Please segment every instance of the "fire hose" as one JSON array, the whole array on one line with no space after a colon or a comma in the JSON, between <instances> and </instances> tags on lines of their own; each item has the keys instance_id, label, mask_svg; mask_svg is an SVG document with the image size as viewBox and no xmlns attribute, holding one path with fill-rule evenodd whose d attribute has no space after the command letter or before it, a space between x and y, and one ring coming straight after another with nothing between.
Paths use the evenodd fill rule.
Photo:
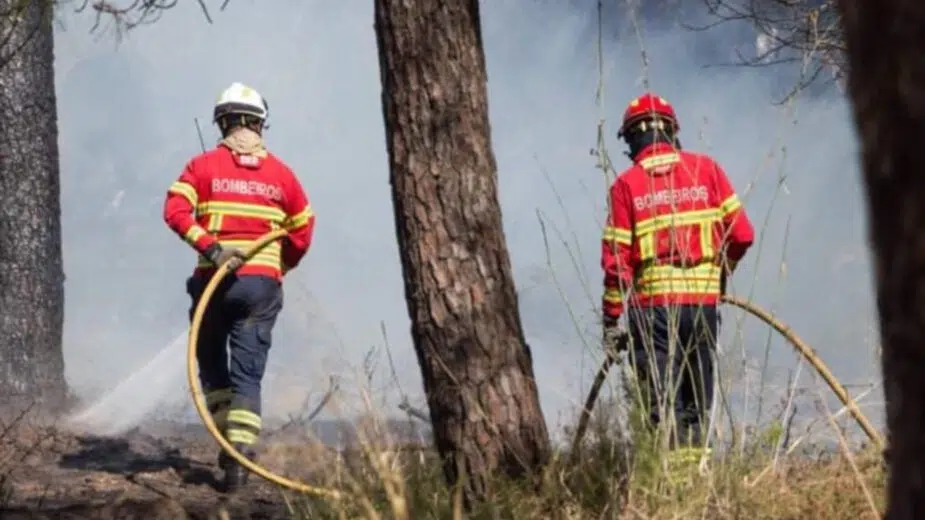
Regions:
<instances>
[{"instance_id":1,"label":"fire hose","mask_svg":"<svg viewBox=\"0 0 925 520\"><path fill-rule=\"evenodd\" d=\"M229 456L249 471L274 484L294 491L334 499L341 499L345 495L339 490L312 485L290 479L266 469L239 452L224 436L217 426L208 409L197 374L197 342L205 311L219 284L230 272L226 264L219 267L206 286L194 311L189 330L187 365L187 378L196 411L211 436ZM819 374L826 382L869 438L882 450L884 446L880 434L860 410L855 401L822 361L818 354L787 326L765 310L752 303L734 296L723 295L722 302L741 308L769 325L782 335ZM597 373L581 413L572 446L572 452L575 453L587 429L591 412L610 369L618 359L614 354L608 353ZM269 244L285 236L287 232L279 228L262 236L243 253L248 260Z\"/></svg>"},{"instance_id":2,"label":"fire hose","mask_svg":"<svg viewBox=\"0 0 925 520\"><path fill-rule=\"evenodd\" d=\"M227 440L217 426L208 409L197 374L197 342L204 314L210 300L221 281L230 273L227 264L219 267L206 286L196 307L191 321L188 340L187 377L195 408L207 431L228 455L251 472L274 484L294 491L337 500L343 498L342 491L308 484L281 476L259 465L241 453ZM262 236L243 253L248 260L267 245L287 235L286 230L278 229L270 232Z\"/></svg>"},{"instance_id":3,"label":"fire hose","mask_svg":"<svg viewBox=\"0 0 925 520\"><path fill-rule=\"evenodd\" d=\"M885 444L880 434L858 407L855 401L823 362L816 352L784 323L778 320L769 312L750 302L731 295L723 295L720 301L742 309L769 325L788 341L795 349L816 371L825 381L871 441L875 443L882 452ZM602 364L595 377L579 418L570 452L577 453L582 439L586 432L592 411L611 367L619 360L613 352L608 351ZM624 334L620 341L624 343L629 341L628 335Z\"/></svg>"}]
</instances>

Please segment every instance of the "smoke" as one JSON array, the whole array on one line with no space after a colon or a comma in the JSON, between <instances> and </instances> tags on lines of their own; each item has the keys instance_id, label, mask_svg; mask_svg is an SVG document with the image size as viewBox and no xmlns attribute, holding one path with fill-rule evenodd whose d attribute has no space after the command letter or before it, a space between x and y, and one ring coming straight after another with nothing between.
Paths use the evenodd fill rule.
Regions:
<instances>
[{"instance_id":1,"label":"smoke","mask_svg":"<svg viewBox=\"0 0 925 520\"><path fill-rule=\"evenodd\" d=\"M314 246L303 266L286 280L286 306L277 328L266 387L266 409L279 416L298 409L308 392L323 393L330 373L345 377L342 387L356 387L357 367L373 364L378 389L391 379L383 327L401 390L421 404L422 387L412 347L394 231L380 101L380 84L370 3L310 1L275 2L274 10L237 0L209 26L194 3L178 5L155 25L137 28L121 44L88 35L91 18L62 12L64 26L57 34L57 83L60 123L67 302L65 354L69 381L84 396L95 396L146 364L185 327L188 301L183 288L194 259L188 248L163 225L160 214L163 195L188 158L200 150L193 117L203 122L207 147L217 138L209 116L216 94L233 80L252 84L268 98L271 109L268 145L295 169L308 191L318 218ZM609 9L605 24L602 99L594 99L599 82L594 2L483 2L483 32L488 59L492 137L498 162L504 220L544 411L553 429L572 419L598 361L596 313L600 298L599 240L607 182L591 155L599 119L606 119L607 146L618 168L627 165L613 134L624 105L648 84L678 108L685 148L713 154L727 170L759 232L760 242L736 275L732 289L770 308L815 347L839 377L850 383L877 377L869 268L854 133L846 102L836 88L781 106L771 105L793 77L793 70L704 66L734 60L736 47L750 53L762 44L747 26L722 26L704 34L685 31L667 18L640 20L641 34L623 3ZM726 309L725 351L761 363L769 336L765 327ZM792 350L775 338L770 345L770 376L780 383L794 363ZM180 378L169 402L187 406L186 384ZM393 411L398 389L390 385L387 412ZM125 397L144 403L144 394Z\"/></svg>"}]
</instances>

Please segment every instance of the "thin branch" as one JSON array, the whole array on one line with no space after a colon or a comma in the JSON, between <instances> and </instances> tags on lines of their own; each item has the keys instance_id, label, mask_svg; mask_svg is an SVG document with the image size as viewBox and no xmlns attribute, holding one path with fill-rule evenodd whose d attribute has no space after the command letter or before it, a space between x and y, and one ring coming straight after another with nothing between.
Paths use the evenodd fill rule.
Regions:
<instances>
[{"instance_id":1,"label":"thin branch","mask_svg":"<svg viewBox=\"0 0 925 520\"><path fill-rule=\"evenodd\" d=\"M301 414L295 415L289 414L289 421L268 434L266 438L271 438L276 437L285 432L293 429L297 427L304 427L314 420L327 405L339 389L339 385L333 375L329 379L329 387L317 405L310 411L306 414ZM308 409L310 401L310 395L306 397L301 409L303 412Z\"/></svg>"},{"instance_id":2,"label":"thin branch","mask_svg":"<svg viewBox=\"0 0 925 520\"><path fill-rule=\"evenodd\" d=\"M834 0L702 0L711 20L701 25L682 23L682 27L694 31L705 31L730 22L744 22L752 26L757 33L754 54L749 56L740 49L735 49L736 60L722 65L762 67L801 63L800 77L791 91L779 102L783 102L805 88L821 81L825 83L842 81L845 73L845 45L840 16L834 6Z\"/></svg>"},{"instance_id":3,"label":"thin branch","mask_svg":"<svg viewBox=\"0 0 925 520\"><path fill-rule=\"evenodd\" d=\"M430 424L430 419L428 414L414 407L406 400L398 405L398 408L402 411L406 413L411 417L415 418L424 422Z\"/></svg>"},{"instance_id":4,"label":"thin branch","mask_svg":"<svg viewBox=\"0 0 925 520\"><path fill-rule=\"evenodd\" d=\"M123 2L117 2L102 0L82 0L81 4L75 8L75 12L80 13L91 9L95 14L94 23L90 30L91 34L96 32L105 20L112 22L117 40L122 39L126 32L139 26L152 24L158 21L165 12L177 6L180 0L134 0ZM208 24L213 24L213 18L204 0L196 0ZM222 12L226 8L230 0L225 0L221 7Z\"/></svg>"}]
</instances>

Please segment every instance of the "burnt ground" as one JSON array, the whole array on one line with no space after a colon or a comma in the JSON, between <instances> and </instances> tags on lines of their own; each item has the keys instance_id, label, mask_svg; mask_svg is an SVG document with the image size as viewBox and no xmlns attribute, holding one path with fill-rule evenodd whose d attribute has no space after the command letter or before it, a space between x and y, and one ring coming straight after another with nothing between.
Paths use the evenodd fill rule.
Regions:
<instances>
[{"instance_id":1,"label":"burnt ground","mask_svg":"<svg viewBox=\"0 0 925 520\"><path fill-rule=\"evenodd\" d=\"M0 432L0 519L91 519L134 518L179 520L185 518L242 518L271 519L288 517L281 492L254 475L247 488L229 497L220 491L217 463L218 445L199 429L179 428L150 428L145 431L138 430L113 438L71 433L50 426L33 426L18 424ZM223 509L229 516L220 515Z\"/></svg>"},{"instance_id":2,"label":"burnt ground","mask_svg":"<svg viewBox=\"0 0 925 520\"><path fill-rule=\"evenodd\" d=\"M108 437L82 434L55 426L53 422L26 421L23 414L12 417L0 413L0 520L41 519L138 519L153 520L214 519L272 519L291 518L282 490L254 475L246 488L232 495L222 494L217 459L220 448L200 424L172 421L151 421L123 435ZM332 465L352 460L350 446L356 446L357 425L341 421L294 419L287 423L267 428L262 436L259 463L273 472L310 483L320 483L330 476ZM429 444L429 432L416 421L387 419L378 423L391 441L420 447Z\"/></svg>"}]
</instances>

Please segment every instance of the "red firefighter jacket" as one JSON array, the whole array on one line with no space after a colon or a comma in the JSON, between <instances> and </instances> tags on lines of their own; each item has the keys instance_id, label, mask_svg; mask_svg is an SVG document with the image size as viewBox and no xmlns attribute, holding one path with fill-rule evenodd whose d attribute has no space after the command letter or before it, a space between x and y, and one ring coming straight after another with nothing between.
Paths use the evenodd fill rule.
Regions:
<instances>
[{"instance_id":1,"label":"red firefighter jacket","mask_svg":"<svg viewBox=\"0 0 925 520\"><path fill-rule=\"evenodd\" d=\"M190 160L177 180L168 188L162 216L169 227L201 254L194 274L210 274L215 267L201 255L216 242L227 247L247 248L259 237L272 230L283 228L289 232L287 237L269 245L238 269L238 275L266 275L280 280L282 274L298 265L310 247L315 219L308 198L296 176L283 162L270 153L263 157L238 155L222 144Z\"/></svg>"},{"instance_id":2,"label":"red firefighter jacket","mask_svg":"<svg viewBox=\"0 0 925 520\"><path fill-rule=\"evenodd\" d=\"M617 177L609 192L609 216L602 239L602 266L604 273L603 311L606 316L618 318L626 304L643 307L677 304L715 305L718 301L724 250L727 263L732 266L741 259L754 240L754 230L738 197L721 167L709 156L676 150L668 144L657 143L646 148L636 157L635 164Z\"/></svg>"}]
</instances>

